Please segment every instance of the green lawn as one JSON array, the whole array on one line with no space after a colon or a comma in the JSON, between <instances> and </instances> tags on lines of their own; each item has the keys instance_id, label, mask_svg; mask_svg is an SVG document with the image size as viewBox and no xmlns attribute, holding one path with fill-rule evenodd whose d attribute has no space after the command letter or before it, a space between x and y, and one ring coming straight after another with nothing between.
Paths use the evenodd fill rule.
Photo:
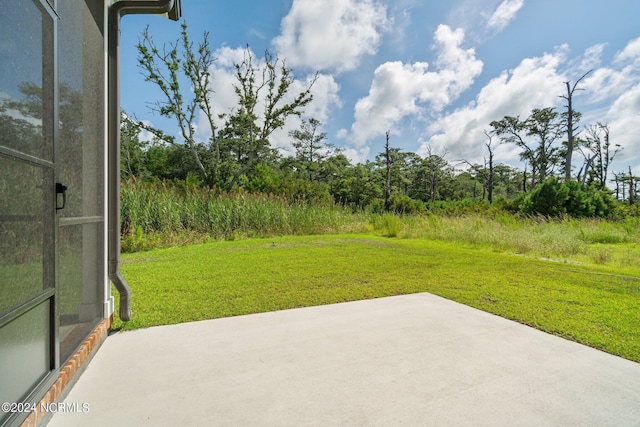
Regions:
<instances>
[{"instance_id":1,"label":"green lawn","mask_svg":"<svg viewBox=\"0 0 640 427\"><path fill-rule=\"evenodd\" d=\"M117 319L113 328L130 329L307 306L419 292L430 292L635 361L640 361L640 275L629 273L621 274L613 267L546 261L448 242L420 239L394 239L363 235L329 235L325 236L304 236L219 242L123 255L122 270L132 289L133 319L124 325Z\"/></svg>"}]
</instances>

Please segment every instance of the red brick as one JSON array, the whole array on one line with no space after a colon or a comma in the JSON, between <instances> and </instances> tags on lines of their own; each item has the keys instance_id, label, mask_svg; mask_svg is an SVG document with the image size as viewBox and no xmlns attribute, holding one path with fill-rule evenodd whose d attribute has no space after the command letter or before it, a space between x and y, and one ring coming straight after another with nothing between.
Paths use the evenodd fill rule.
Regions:
<instances>
[{"instance_id":1,"label":"red brick","mask_svg":"<svg viewBox=\"0 0 640 427\"><path fill-rule=\"evenodd\" d=\"M85 340L82 344L60 370L59 375L55 382L50 388L37 405L35 411L31 412L27 418L21 425L21 427L36 427L40 422L45 414L40 411L41 403L51 404L57 401L63 390L76 374L81 366L107 333L112 323L113 317L103 320Z\"/></svg>"},{"instance_id":2,"label":"red brick","mask_svg":"<svg viewBox=\"0 0 640 427\"><path fill-rule=\"evenodd\" d=\"M32 412L27 418L21 425L21 427L35 427L36 424L35 419L35 414Z\"/></svg>"}]
</instances>

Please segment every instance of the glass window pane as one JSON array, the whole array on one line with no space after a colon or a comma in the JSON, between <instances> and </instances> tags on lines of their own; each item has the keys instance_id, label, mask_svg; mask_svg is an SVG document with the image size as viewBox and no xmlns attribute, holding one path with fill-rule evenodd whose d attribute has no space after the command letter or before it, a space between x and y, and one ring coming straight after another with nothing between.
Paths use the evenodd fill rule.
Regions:
<instances>
[{"instance_id":1,"label":"glass window pane","mask_svg":"<svg viewBox=\"0 0 640 427\"><path fill-rule=\"evenodd\" d=\"M22 402L33 387L46 375L50 367L50 333L48 328L51 302L47 301L9 323L0 329L0 388L0 402ZM0 424L11 414L0 411Z\"/></svg>"},{"instance_id":2,"label":"glass window pane","mask_svg":"<svg viewBox=\"0 0 640 427\"><path fill-rule=\"evenodd\" d=\"M53 20L38 1L22 1L5 3L0 14L0 76L0 185L0 315L8 309L23 302L54 283L54 235L53 138L54 109L53 96Z\"/></svg>"},{"instance_id":3,"label":"glass window pane","mask_svg":"<svg viewBox=\"0 0 640 427\"><path fill-rule=\"evenodd\" d=\"M103 216L103 207L104 131L104 36L98 24L102 22L103 6L102 2L86 2L92 4L92 11L82 0L67 0L58 3L61 19L59 29L59 114L60 118L59 135L59 154L56 160L59 181L68 186L66 208L59 212L62 218L98 216Z\"/></svg>"},{"instance_id":4,"label":"glass window pane","mask_svg":"<svg viewBox=\"0 0 640 427\"><path fill-rule=\"evenodd\" d=\"M59 181L68 186L66 207L58 213L60 217L58 239L58 268L56 276L56 291L60 321L60 350L61 360L67 359L101 318L104 286L104 149L105 145L104 104L104 32L102 27L104 20L104 5L100 2L81 0L68 0L58 3L58 11L61 16L58 35L59 73L59 109L60 125L58 129L59 142L56 163Z\"/></svg>"},{"instance_id":5,"label":"glass window pane","mask_svg":"<svg viewBox=\"0 0 640 427\"><path fill-rule=\"evenodd\" d=\"M58 300L58 310L60 317L61 360L66 360L92 329L101 317L103 296L99 284L103 281L104 269L102 260L104 255L102 246L96 243L102 241L103 223L99 222L72 226L65 226L60 228L59 236L58 281L56 292Z\"/></svg>"},{"instance_id":6,"label":"glass window pane","mask_svg":"<svg viewBox=\"0 0 640 427\"><path fill-rule=\"evenodd\" d=\"M51 247L53 239L51 225L53 207L49 206L52 188L47 188L44 192L46 182L51 182L51 170L7 157L0 154L0 169L2 178L0 182L0 314L10 308L25 301L42 291L44 287L53 285L53 277L45 277L45 271L51 275L52 258ZM49 229L49 236L45 238L45 228Z\"/></svg>"},{"instance_id":7,"label":"glass window pane","mask_svg":"<svg viewBox=\"0 0 640 427\"><path fill-rule=\"evenodd\" d=\"M45 108L45 103L52 98L52 88L49 82L43 79L43 66L50 67L50 51L43 57L43 21L47 24L48 31L51 19L47 16L31 1L21 1L4 4L0 16L0 55L2 59L0 63L0 133L0 145L40 158L52 161L53 151L50 143L43 143L43 115L51 112L49 108ZM44 125L51 123L51 118L46 118Z\"/></svg>"}]
</instances>

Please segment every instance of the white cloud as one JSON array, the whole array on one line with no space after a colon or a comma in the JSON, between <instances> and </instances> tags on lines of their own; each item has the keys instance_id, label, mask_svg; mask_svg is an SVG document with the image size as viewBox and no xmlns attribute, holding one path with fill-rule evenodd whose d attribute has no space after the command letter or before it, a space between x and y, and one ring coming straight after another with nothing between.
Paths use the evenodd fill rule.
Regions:
<instances>
[{"instance_id":1,"label":"white cloud","mask_svg":"<svg viewBox=\"0 0 640 427\"><path fill-rule=\"evenodd\" d=\"M324 74L318 74L316 81L311 89L311 93L313 96L313 100L305 109L305 115L316 119L323 123L328 120L330 111L334 108L341 106L341 101L338 95L340 87L332 75ZM296 94L301 92L308 84L308 82L312 80L313 76L308 76L302 80L296 80L291 87L291 94Z\"/></svg>"},{"instance_id":2,"label":"white cloud","mask_svg":"<svg viewBox=\"0 0 640 427\"><path fill-rule=\"evenodd\" d=\"M348 147L343 150L343 154L354 164L360 163L364 163L369 157L370 147L366 146L359 147Z\"/></svg>"},{"instance_id":3,"label":"white cloud","mask_svg":"<svg viewBox=\"0 0 640 427\"><path fill-rule=\"evenodd\" d=\"M629 42L623 50L617 54L615 58L615 62L620 62L632 60L633 61L640 59L640 37Z\"/></svg>"},{"instance_id":4,"label":"white cloud","mask_svg":"<svg viewBox=\"0 0 640 427\"><path fill-rule=\"evenodd\" d=\"M514 19L517 13L524 5L524 0L504 0L494 12L488 20L487 24L489 28L501 31Z\"/></svg>"},{"instance_id":5,"label":"white cloud","mask_svg":"<svg viewBox=\"0 0 640 427\"><path fill-rule=\"evenodd\" d=\"M438 75L427 72L428 64L424 62L406 64L398 61L384 63L376 69L368 96L357 101L355 108L355 122L352 127L354 140L358 145L366 143L373 136L382 134L406 116L412 114L420 114L421 108L417 103L431 99L434 104L444 104L446 100L446 93L434 90L439 86Z\"/></svg>"},{"instance_id":6,"label":"white cloud","mask_svg":"<svg viewBox=\"0 0 640 427\"><path fill-rule=\"evenodd\" d=\"M551 106L560 102L558 95L562 93L562 83L565 79L558 70L565 59L567 49L565 45L554 52L540 57L524 59L515 69L502 72L500 76L492 79L482 88L474 101L463 107L441 117L431 124L428 129L428 136L416 153L424 156L429 146L438 151L446 150L451 158L473 161L480 161L485 153L483 144L486 139L482 131L490 129L490 121L502 119L505 115L527 117L532 108ZM518 155L516 150L506 146L497 146L496 161L517 161Z\"/></svg>"},{"instance_id":7,"label":"white cloud","mask_svg":"<svg viewBox=\"0 0 640 427\"><path fill-rule=\"evenodd\" d=\"M599 67L602 61L602 55L606 45L605 43L601 43L592 46L586 49L579 66L580 73L585 73L598 67Z\"/></svg>"},{"instance_id":8,"label":"white cloud","mask_svg":"<svg viewBox=\"0 0 640 427\"><path fill-rule=\"evenodd\" d=\"M153 133L145 129L141 128L140 127L140 131L139 131L137 136L138 136L139 141L150 142L154 140L155 136ZM153 123L149 120L146 119L141 122L146 126L153 128L154 127ZM164 141L159 141L160 143L164 143Z\"/></svg>"},{"instance_id":9,"label":"white cloud","mask_svg":"<svg viewBox=\"0 0 640 427\"><path fill-rule=\"evenodd\" d=\"M599 66L601 61L593 62L593 67L594 71L585 78L581 85L585 90L588 95L589 102L595 103L613 99L622 95L637 83L640 73L640 37L629 42L624 49L616 54L612 63L608 66ZM595 45L585 51L585 58L589 58L590 53L599 50L601 54L604 45Z\"/></svg>"},{"instance_id":10,"label":"white cloud","mask_svg":"<svg viewBox=\"0 0 640 427\"><path fill-rule=\"evenodd\" d=\"M9 104L13 102L22 102L22 100L17 99L5 92L0 92L0 113L1 113L14 119L24 121L34 126L42 127L42 119L35 117L30 115L24 114L19 110L14 108L6 108L5 102Z\"/></svg>"},{"instance_id":11,"label":"white cloud","mask_svg":"<svg viewBox=\"0 0 640 427\"><path fill-rule=\"evenodd\" d=\"M480 91L475 100L467 105L437 119L427 128L427 135L417 153L424 156L430 145L435 151L447 149L450 159L463 159L480 163L487 152L483 144L486 140L482 130L490 130L490 121L501 119L504 115L527 117L533 108L554 106L563 111L563 101L559 96L565 93L564 81L575 79L575 64L589 65L595 68L580 84L581 91L577 92L574 101L578 110L585 113L580 124L584 126L597 122L609 123L611 129L612 143L621 145L626 148L616 160L616 164L640 163L640 138L640 85L638 81L639 71L631 65L626 65L619 58L633 59L634 40L607 66L602 66L600 56L605 45L595 45L585 50L584 54L574 60L568 60L568 46L561 46L554 52L539 57L523 59L514 70L506 71L489 81ZM519 166L519 152L513 145L496 145L495 161Z\"/></svg>"},{"instance_id":12,"label":"white cloud","mask_svg":"<svg viewBox=\"0 0 640 427\"><path fill-rule=\"evenodd\" d=\"M609 111L608 114L613 119L625 116L636 117L640 114L640 84L636 84L635 86L616 99ZM640 120L635 120L636 124L640 125ZM636 132L636 135L640 135L640 132Z\"/></svg>"},{"instance_id":13,"label":"white cloud","mask_svg":"<svg viewBox=\"0 0 640 427\"><path fill-rule=\"evenodd\" d=\"M281 23L281 34L273 40L273 44L280 55L287 58L288 63L294 66L300 66L315 70L330 70L341 72L355 69L359 64L362 56L375 54L380 43L381 33L389 24L386 7L373 0L294 0L290 11Z\"/></svg>"},{"instance_id":14,"label":"white cloud","mask_svg":"<svg viewBox=\"0 0 640 427\"><path fill-rule=\"evenodd\" d=\"M619 96L633 84L634 79L632 75L632 70L628 67L621 69L617 69L609 67L603 67L595 69L581 83L579 87L584 90L590 103L595 103L610 99L614 96Z\"/></svg>"},{"instance_id":15,"label":"white cloud","mask_svg":"<svg viewBox=\"0 0 640 427\"><path fill-rule=\"evenodd\" d=\"M452 31L448 26L440 25L435 33L434 47L439 55L435 62L439 71L429 71L429 64L425 62L407 64L397 61L384 63L375 70L374 78L367 96L357 101L355 108L355 121L352 126L350 138L351 142L357 146L365 145L369 139L383 134L408 116L422 117L427 111L436 112L441 110L459 97L462 92L469 88L482 69L483 63L476 58L474 50L460 48L464 38L463 30Z\"/></svg>"},{"instance_id":16,"label":"white cloud","mask_svg":"<svg viewBox=\"0 0 640 427\"><path fill-rule=\"evenodd\" d=\"M620 144L624 149L614 162L614 166L612 172L625 169L629 163L637 166L640 160L640 83L636 85L616 99L606 115L606 121L609 125L611 133L611 144Z\"/></svg>"}]
</instances>

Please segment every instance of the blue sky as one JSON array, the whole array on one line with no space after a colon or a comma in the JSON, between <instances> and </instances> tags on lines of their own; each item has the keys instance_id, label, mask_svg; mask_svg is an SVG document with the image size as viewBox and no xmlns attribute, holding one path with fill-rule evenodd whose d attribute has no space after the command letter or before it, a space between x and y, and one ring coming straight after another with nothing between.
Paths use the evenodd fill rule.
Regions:
<instances>
[{"instance_id":1,"label":"blue sky","mask_svg":"<svg viewBox=\"0 0 640 427\"><path fill-rule=\"evenodd\" d=\"M583 113L582 127L599 122L609 124L612 142L625 147L614 163L613 171L622 171L630 164L640 174L640 26L640 5L634 0L458 0L443 2L419 0L236 0L230 3L206 0L182 0L182 11L193 40L199 40L205 30L218 59L213 68L215 92L211 96L220 114L234 107L232 64L241 60L246 44L259 59L267 48L293 68L300 89L317 70L320 76L313 89L314 99L307 112L322 122L330 143L342 148L353 162L373 159L383 148L385 131L391 130L391 145L423 155L430 151L455 164L458 158L480 163L485 155L483 130L490 128L489 123L506 115L526 117L533 108L553 106L563 109L564 81L574 81L589 70L593 70L582 82L574 100L575 108ZM177 39L180 29L177 23L149 16L128 16L123 19L121 43L122 107L128 112L170 133L177 133L177 127L151 112L146 104L160 99L160 93L142 78L136 65L135 43L146 25L158 43ZM288 131L299 126L296 118L273 136L272 143L284 153L292 152ZM517 149L507 145L497 145L495 161L519 167ZM210 133L202 121L197 129L203 139ZM583 164L577 153L573 165Z\"/></svg>"}]
</instances>

